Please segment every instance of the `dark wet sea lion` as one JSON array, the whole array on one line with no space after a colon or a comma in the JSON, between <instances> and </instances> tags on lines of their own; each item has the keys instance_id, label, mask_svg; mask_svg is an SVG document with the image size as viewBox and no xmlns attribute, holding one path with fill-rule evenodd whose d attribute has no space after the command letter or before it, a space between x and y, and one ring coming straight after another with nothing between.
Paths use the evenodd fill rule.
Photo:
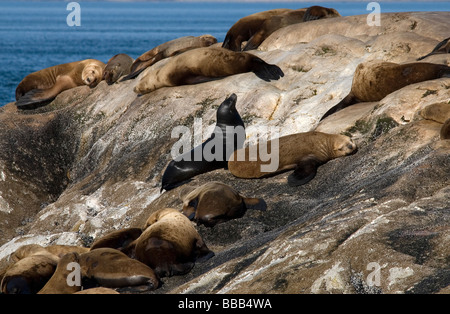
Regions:
<instances>
[{"instance_id":1,"label":"dark wet sea lion","mask_svg":"<svg viewBox=\"0 0 450 314\"><path fill-rule=\"evenodd\" d=\"M131 69L134 59L127 55L128 54L118 54L112 57L108 62L104 70L103 79L110 85L118 81L119 78L130 73Z\"/></svg>"},{"instance_id":2,"label":"dark wet sea lion","mask_svg":"<svg viewBox=\"0 0 450 314\"><path fill-rule=\"evenodd\" d=\"M270 164L272 160L265 162L261 161L260 148L260 142L256 146L256 150L254 145L235 151L228 163L228 170L235 176L241 178L260 178L269 177L290 170L295 170L288 178L288 183L291 187L305 184L314 178L318 167L332 159L345 156L354 153L357 148L353 141L348 137L343 135L322 133L323 132L311 132L292 134L278 138L278 151L275 151L277 146L272 147L273 140L267 142L267 147L270 147L272 155L274 153L278 155L278 166L274 165L273 171L266 171L262 170L261 166ZM258 152L257 153L255 162L249 159L250 151Z\"/></svg>"},{"instance_id":3,"label":"dark wet sea lion","mask_svg":"<svg viewBox=\"0 0 450 314\"><path fill-rule=\"evenodd\" d=\"M213 181L205 184L199 187L180 192L183 203L182 213L199 225L203 224L208 227L233 219L242 217L248 209L266 210L267 206L264 200L259 198L247 198L243 196L230 186L220 182Z\"/></svg>"},{"instance_id":4,"label":"dark wet sea lion","mask_svg":"<svg viewBox=\"0 0 450 314\"><path fill-rule=\"evenodd\" d=\"M171 208L165 208L157 211L150 216L145 225L145 229L141 236L136 240L136 258L149 266L161 277L167 277L185 274L190 271L196 262L208 259L215 255L208 248L197 231L194 227L189 219L178 210Z\"/></svg>"},{"instance_id":5,"label":"dark wet sea lion","mask_svg":"<svg viewBox=\"0 0 450 314\"><path fill-rule=\"evenodd\" d=\"M92 88L96 86L103 78L103 70L105 66L103 62L93 59L88 59L81 61L57 65L27 75L19 84L16 89L16 105L19 107L39 104L51 101L62 91L79 86L86 85Z\"/></svg>"},{"instance_id":6,"label":"dark wet sea lion","mask_svg":"<svg viewBox=\"0 0 450 314\"><path fill-rule=\"evenodd\" d=\"M350 93L342 100L330 109L322 116L321 120L334 113L349 106L359 102L370 102L379 101L391 93L408 85L424 81L436 79L443 77L450 77L450 67L440 64L419 62L404 64L398 64L376 60L359 64L355 70Z\"/></svg>"},{"instance_id":7,"label":"dark wet sea lion","mask_svg":"<svg viewBox=\"0 0 450 314\"><path fill-rule=\"evenodd\" d=\"M236 52L226 49L218 47L209 47L207 48L199 48L187 51L179 55L173 57L164 65L159 69L150 68L149 70L136 86L134 91L139 94L146 94L163 87L170 87L184 85L194 84L221 78L241 73L252 72L261 79L266 81L277 80L284 75L283 71L276 65L269 64L260 58L249 53L243 52Z\"/></svg>"},{"instance_id":8,"label":"dark wet sea lion","mask_svg":"<svg viewBox=\"0 0 450 314\"><path fill-rule=\"evenodd\" d=\"M200 145L169 163L162 177L162 189L169 190L192 178L197 175L221 168L226 168L228 157L237 149L242 147L245 140L245 129L244 124L236 108L237 95L233 94L224 100L217 110L216 115L216 125L214 131L208 139ZM215 148L222 148L222 154L211 160L205 160L205 153L216 153Z\"/></svg>"},{"instance_id":9,"label":"dark wet sea lion","mask_svg":"<svg viewBox=\"0 0 450 314\"><path fill-rule=\"evenodd\" d=\"M189 36L182 37L166 42L150 50L143 54L134 61L131 67L131 73L122 79L122 81L137 77L142 71L159 61L166 58L171 57L189 50L202 47L207 47L217 43L217 39L210 35L197 36L199 37Z\"/></svg>"}]
</instances>

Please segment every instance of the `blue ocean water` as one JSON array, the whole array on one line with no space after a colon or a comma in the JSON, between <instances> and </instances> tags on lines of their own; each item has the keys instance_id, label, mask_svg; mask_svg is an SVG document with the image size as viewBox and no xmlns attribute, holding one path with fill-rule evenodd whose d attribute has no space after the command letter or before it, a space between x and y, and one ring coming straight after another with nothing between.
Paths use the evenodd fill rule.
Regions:
<instances>
[{"instance_id":1,"label":"blue ocean water","mask_svg":"<svg viewBox=\"0 0 450 314\"><path fill-rule=\"evenodd\" d=\"M79 2L81 10L81 26L68 26L66 20L71 11L66 10L68 2L40 2L0 1L0 106L13 101L17 84L29 73L58 64L90 58L98 59L106 63L114 54L125 53L134 58L162 43L182 36L210 34L222 42L227 31L238 19L256 12L278 8L300 8L316 4L337 9L342 16L368 14L367 7L368 2L266 2L262 3L254 2ZM388 2L378 1L382 12L435 11L450 11L450 2Z\"/></svg>"}]
</instances>

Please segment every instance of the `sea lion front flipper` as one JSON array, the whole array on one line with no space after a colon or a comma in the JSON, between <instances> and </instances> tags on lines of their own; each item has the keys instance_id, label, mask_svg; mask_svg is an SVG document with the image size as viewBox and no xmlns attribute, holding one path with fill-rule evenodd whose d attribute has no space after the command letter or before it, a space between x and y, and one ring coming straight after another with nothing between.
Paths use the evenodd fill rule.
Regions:
<instances>
[{"instance_id":1,"label":"sea lion front flipper","mask_svg":"<svg viewBox=\"0 0 450 314\"><path fill-rule=\"evenodd\" d=\"M284 74L283 72L278 66L266 63L266 62L261 59L257 57L256 57L252 59L253 69L252 71L261 79L265 81L270 82L270 80L277 80L285 75Z\"/></svg>"},{"instance_id":2,"label":"sea lion front flipper","mask_svg":"<svg viewBox=\"0 0 450 314\"><path fill-rule=\"evenodd\" d=\"M317 168L322 164L317 158L313 157L307 157L297 164L297 166L293 173L288 176L288 184L293 187L303 185L307 183L312 180L315 176L317 172Z\"/></svg>"},{"instance_id":3,"label":"sea lion front flipper","mask_svg":"<svg viewBox=\"0 0 450 314\"><path fill-rule=\"evenodd\" d=\"M352 95L354 94L350 93L348 95L337 104L331 108L324 114L320 120L321 121L330 115L331 115L347 107L356 103L357 101L357 99Z\"/></svg>"},{"instance_id":4,"label":"sea lion front flipper","mask_svg":"<svg viewBox=\"0 0 450 314\"><path fill-rule=\"evenodd\" d=\"M261 198L243 198L243 200L247 209L251 209L256 210L266 211L267 207L267 205L265 201Z\"/></svg>"}]
</instances>

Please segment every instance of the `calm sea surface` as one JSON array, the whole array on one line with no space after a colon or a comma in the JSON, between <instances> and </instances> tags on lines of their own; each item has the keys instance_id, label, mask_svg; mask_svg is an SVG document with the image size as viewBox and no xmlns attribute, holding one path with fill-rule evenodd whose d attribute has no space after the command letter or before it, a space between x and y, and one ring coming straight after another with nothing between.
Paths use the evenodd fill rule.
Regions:
<instances>
[{"instance_id":1,"label":"calm sea surface","mask_svg":"<svg viewBox=\"0 0 450 314\"><path fill-rule=\"evenodd\" d=\"M88 2L78 1L81 8L81 26L68 26L66 20L71 11L66 10L68 2L34 2L0 1L0 106L13 101L17 84L29 73L58 64L90 58L98 59L106 63L114 54L125 53L134 58L162 43L182 36L210 34L222 42L227 31L238 19L256 12L277 8L300 8L316 4L337 9L344 16L370 13L366 8L368 2L312 2L308 3L282 2L259 3L213 2L209 3L199 2L138 2L134 3L112 2ZM379 1L382 12L431 11L450 11L450 2L387 2Z\"/></svg>"}]
</instances>

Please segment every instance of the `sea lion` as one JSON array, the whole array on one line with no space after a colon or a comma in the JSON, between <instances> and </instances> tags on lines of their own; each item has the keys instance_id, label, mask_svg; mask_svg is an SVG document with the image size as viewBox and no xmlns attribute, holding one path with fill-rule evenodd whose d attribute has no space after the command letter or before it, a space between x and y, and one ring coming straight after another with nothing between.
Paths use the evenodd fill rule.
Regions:
<instances>
[{"instance_id":1,"label":"sea lion","mask_svg":"<svg viewBox=\"0 0 450 314\"><path fill-rule=\"evenodd\" d=\"M84 247L79 246L63 245L52 245L45 247L38 244L29 244L22 246L10 255L10 259L15 262L26 257L34 255L44 255L57 260L64 255L70 252L76 252L81 254L82 253L89 251L89 249Z\"/></svg>"},{"instance_id":2,"label":"sea lion","mask_svg":"<svg viewBox=\"0 0 450 314\"><path fill-rule=\"evenodd\" d=\"M134 78L140 74L144 70L159 61L166 58L171 57L189 50L202 47L207 47L217 43L217 39L209 34L196 37L192 36L187 36L175 39L164 43L143 54L134 61L132 65L130 74L123 78L122 81Z\"/></svg>"},{"instance_id":3,"label":"sea lion","mask_svg":"<svg viewBox=\"0 0 450 314\"><path fill-rule=\"evenodd\" d=\"M450 103L446 102L441 102L443 103L438 103L430 105L419 111L419 115L428 120L432 120L439 123L443 124L440 131L440 139L450 139Z\"/></svg>"},{"instance_id":4,"label":"sea lion","mask_svg":"<svg viewBox=\"0 0 450 314\"><path fill-rule=\"evenodd\" d=\"M86 85L92 88L96 86L103 78L103 71L105 64L98 60L90 59L62 64L43 69L28 75L20 82L16 89L16 106L20 107L35 104L39 104L53 100L59 93L65 90L79 86Z\"/></svg>"},{"instance_id":5,"label":"sea lion","mask_svg":"<svg viewBox=\"0 0 450 314\"><path fill-rule=\"evenodd\" d=\"M450 77L450 67L441 64L437 64L420 62L403 64L399 64L377 60L359 64L355 70L350 93L341 101L326 112L321 119L322 120L328 116L342 109L359 102L370 102L379 101L389 94L408 85L428 80L438 79L444 77Z\"/></svg>"},{"instance_id":6,"label":"sea lion","mask_svg":"<svg viewBox=\"0 0 450 314\"><path fill-rule=\"evenodd\" d=\"M236 52L219 47L210 47L206 48L198 48L187 51L179 55L172 57L170 61L158 69L150 69L135 87L134 91L139 94L146 94L163 87L169 87L199 83L232 75L248 72L253 72L261 79L266 81L277 80L284 75L283 71L276 65L269 64L260 58L251 54L244 52Z\"/></svg>"},{"instance_id":7,"label":"sea lion","mask_svg":"<svg viewBox=\"0 0 450 314\"><path fill-rule=\"evenodd\" d=\"M171 208L164 208L157 211L150 216L146 222L144 231L141 236L137 239L135 248L137 260L141 261L149 266L161 277L179 275L185 274L191 270L196 261L202 261L208 259L214 255L208 248L189 219L178 210Z\"/></svg>"},{"instance_id":8,"label":"sea lion","mask_svg":"<svg viewBox=\"0 0 450 314\"><path fill-rule=\"evenodd\" d=\"M79 291L74 293L75 294L121 294L115 290L110 288L100 287L94 287L96 288L91 288Z\"/></svg>"},{"instance_id":9,"label":"sea lion","mask_svg":"<svg viewBox=\"0 0 450 314\"><path fill-rule=\"evenodd\" d=\"M247 42L242 50L246 51L258 48L261 43L274 32L279 29L290 25L325 18L337 17L342 16L335 9L318 6L312 6L312 7L289 11L274 15L266 19L259 29Z\"/></svg>"},{"instance_id":10,"label":"sea lion","mask_svg":"<svg viewBox=\"0 0 450 314\"><path fill-rule=\"evenodd\" d=\"M135 60L126 54L121 53L114 56L109 60L105 67L103 75L103 79L110 85L118 81L119 78L125 75L128 75L131 71L131 67L134 61Z\"/></svg>"},{"instance_id":11,"label":"sea lion","mask_svg":"<svg viewBox=\"0 0 450 314\"><path fill-rule=\"evenodd\" d=\"M79 266L79 254L75 252L71 252L73 253L68 253L61 257L52 276L40 290L37 294L71 294L81 290L82 286L80 281L79 285L75 284L68 284L68 280L70 275L74 270L72 267L68 267L70 263L77 263ZM81 273L80 275L80 279L81 281Z\"/></svg>"},{"instance_id":12,"label":"sea lion","mask_svg":"<svg viewBox=\"0 0 450 314\"><path fill-rule=\"evenodd\" d=\"M43 255L32 255L19 260L10 266L5 273L0 285L2 293L9 294L35 294L44 287L47 282L52 276L55 271L58 261L59 260Z\"/></svg>"},{"instance_id":13,"label":"sea lion","mask_svg":"<svg viewBox=\"0 0 450 314\"><path fill-rule=\"evenodd\" d=\"M292 134L278 138L278 156L278 166L275 171L271 172L262 171L261 165L266 165L273 161L262 162L260 155L260 143L256 144L256 150L254 145L235 151L228 163L228 170L235 176L241 178L262 178L278 174L286 171L295 169L293 173L288 176L288 184L291 186L297 186L305 184L314 178L318 167L332 159L345 156L356 152L357 146L348 136L311 131L311 132ZM257 152L256 161L249 160L249 151L253 151ZM267 148L270 147L272 156L276 145L272 145L273 140L267 141Z\"/></svg>"},{"instance_id":14,"label":"sea lion","mask_svg":"<svg viewBox=\"0 0 450 314\"><path fill-rule=\"evenodd\" d=\"M142 234L142 228L125 228L123 229L111 232L100 238L94 241L94 242L91 246L90 250L107 247L116 249L123 252L129 256L132 251L132 247L129 246L135 240Z\"/></svg>"},{"instance_id":15,"label":"sea lion","mask_svg":"<svg viewBox=\"0 0 450 314\"><path fill-rule=\"evenodd\" d=\"M271 10L265 11L255 13L244 17L240 19L229 29L223 42L222 47L233 51L241 51L241 47L243 42L248 41L261 27L266 20L272 16L281 14L287 12L292 11L292 9L275 9Z\"/></svg>"},{"instance_id":16,"label":"sea lion","mask_svg":"<svg viewBox=\"0 0 450 314\"><path fill-rule=\"evenodd\" d=\"M158 288L160 283L159 279L152 269L140 261L130 258L126 255L118 250L110 248L99 248L85 253L81 254L79 259L80 261L81 271L84 281L95 281L101 286L109 288L115 288L146 285L150 291Z\"/></svg>"},{"instance_id":17,"label":"sea lion","mask_svg":"<svg viewBox=\"0 0 450 314\"><path fill-rule=\"evenodd\" d=\"M216 125L214 131L208 139L200 145L169 163L162 177L162 189L168 190L172 189L197 175L218 169L227 167L227 160L234 150L242 147L245 140L245 131L244 124L236 108L237 95L233 94L224 100L217 110L216 115ZM211 153L216 154L216 149L222 148L222 152L217 151L218 155L214 155L214 159L206 160L205 154Z\"/></svg>"},{"instance_id":18,"label":"sea lion","mask_svg":"<svg viewBox=\"0 0 450 314\"><path fill-rule=\"evenodd\" d=\"M450 37L445 39L436 45L436 47L428 54L417 59L417 61L425 59L425 58L435 54L439 54L450 53Z\"/></svg>"},{"instance_id":19,"label":"sea lion","mask_svg":"<svg viewBox=\"0 0 450 314\"><path fill-rule=\"evenodd\" d=\"M188 189L180 193L183 203L182 213L190 219L195 221L199 225L203 224L208 227L212 227L217 224L233 219L242 217L245 213L247 209L251 209L266 210L267 206L264 200L259 198L245 198L230 186L220 182L213 181L196 188Z\"/></svg>"}]
</instances>

